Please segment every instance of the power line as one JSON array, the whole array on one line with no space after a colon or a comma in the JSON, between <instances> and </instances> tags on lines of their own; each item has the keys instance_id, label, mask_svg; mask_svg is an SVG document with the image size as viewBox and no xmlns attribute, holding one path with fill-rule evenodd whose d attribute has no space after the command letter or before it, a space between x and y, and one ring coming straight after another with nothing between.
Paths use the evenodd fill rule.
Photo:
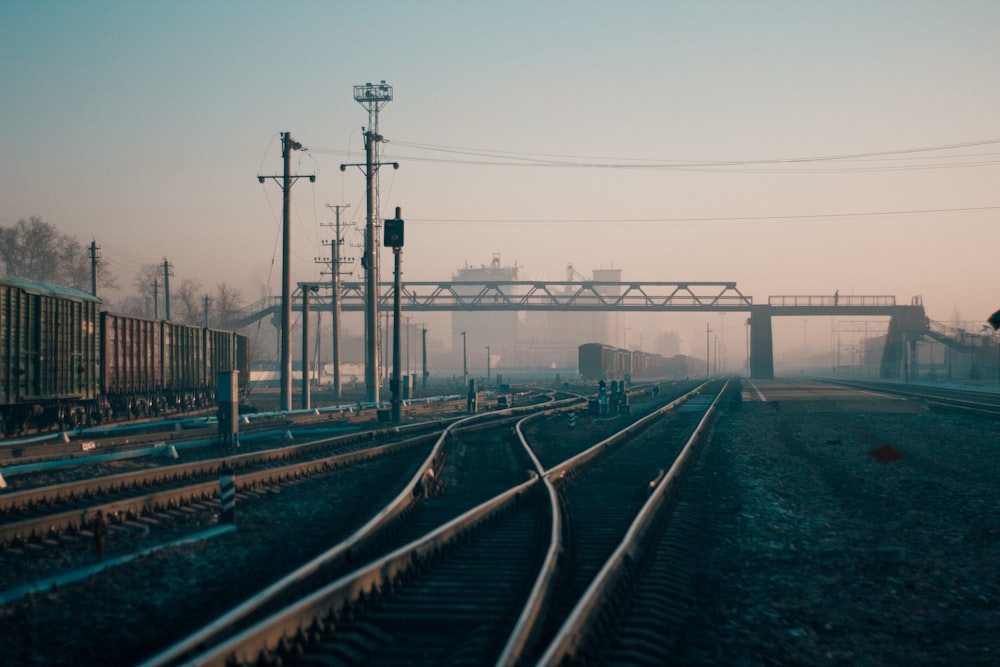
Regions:
<instances>
[{"instance_id":1,"label":"power line","mask_svg":"<svg viewBox=\"0 0 1000 667\"><path fill-rule=\"evenodd\" d=\"M657 170L710 171L723 170L727 173L740 170L734 168L759 167L774 165L801 165L866 161L924 160L924 164L850 167L816 170L812 173L851 171L895 171L899 170L989 166L1000 164L998 160L980 160L960 162L939 162L943 160L965 160L990 156L996 153L961 155L929 155L933 153L1000 144L1000 139L985 139L966 142L888 150L827 155L780 158L711 160L648 159L529 153L435 145L395 140L389 145L429 152L465 156L461 158L432 157L417 155L404 158L409 160L447 164L512 167L546 167ZM341 150L310 147L310 152L343 155ZM770 172L754 169L752 173L810 173L800 169Z\"/></svg>"},{"instance_id":2,"label":"power line","mask_svg":"<svg viewBox=\"0 0 1000 667\"><path fill-rule=\"evenodd\" d=\"M575 218L548 219L538 218L513 219L507 218L488 219L484 218L410 218L409 221L436 224L458 224L479 223L512 225L561 224L579 225L584 224L606 225L611 224L635 224L646 225L666 223L752 223L761 222L782 223L809 220L879 217L906 215L929 215L1000 210L1000 205L992 206L884 211L850 212L836 213L766 216L679 217L647 218L593 218L589 219Z\"/></svg>"}]
</instances>

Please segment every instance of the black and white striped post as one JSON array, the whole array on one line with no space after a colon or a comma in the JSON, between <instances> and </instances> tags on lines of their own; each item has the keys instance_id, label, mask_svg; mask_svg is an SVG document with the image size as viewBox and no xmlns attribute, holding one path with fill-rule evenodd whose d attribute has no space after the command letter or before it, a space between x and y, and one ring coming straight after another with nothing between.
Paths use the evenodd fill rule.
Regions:
<instances>
[{"instance_id":1,"label":"black and white striped post","mask_svg":"<svg viewBox=\"0 0 1000 667\"><path fill-rule=\"evenodd\" d=\"M226 464L220 470L220 496L221 510L220 523L235 523L235 471Z\"/></svg>"}]
</instances>

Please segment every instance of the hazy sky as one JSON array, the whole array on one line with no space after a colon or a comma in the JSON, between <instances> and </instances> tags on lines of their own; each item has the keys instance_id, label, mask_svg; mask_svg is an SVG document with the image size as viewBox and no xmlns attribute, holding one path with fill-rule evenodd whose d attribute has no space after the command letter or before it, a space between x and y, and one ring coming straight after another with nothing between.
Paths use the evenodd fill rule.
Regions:
<instances>
[{"instance_id":1,"label":"hazy sky","mask_svg":"<svg viewBox=\"0 0 1000 667\"><path fill-rule=\"evenodd\" d=\"M224 280L253 301L267 285L280 294L281 188L255 177L281 173L280 131L287 131L310 150L294 153L294 170L318 177L293 186L293 281L317 280L334 216L326 204L350 204L341 221L363 223L344 234L349 244L361 245L365 206L363 174L340 163L362 161L366 112L353 98L353 85L386 80L396 95L379 116L386 160L399 160L401 169L381 172L382 218L399 205L407 222L403 280L445 280L460 266L487 264L494 253L523 268L522 278L564 280L568 262L587 275L595 268L621 268L623 279L641 281L733 281L757 302L788 294L894 295L903 304L920 294L933 320L983 320L1000 306L998 240L1000 153L1000 2L989 0L793 2L633 1L355 2L0 0L0 224L36 215L85 241L95 239L125 286L139 265L170 260L177 281L193 277L209 288Z\"/></svg>"}]
</instances>

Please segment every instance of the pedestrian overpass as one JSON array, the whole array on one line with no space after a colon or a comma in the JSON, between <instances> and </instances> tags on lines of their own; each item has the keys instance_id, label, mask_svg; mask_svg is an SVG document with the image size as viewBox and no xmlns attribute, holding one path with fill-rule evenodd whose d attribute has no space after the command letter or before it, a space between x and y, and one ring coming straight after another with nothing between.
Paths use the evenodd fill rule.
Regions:
<instances>
[{"instance_id":1,"label":"pedestrian overpass","mask_svg":"<svg viewBox=\"0 0 1000 667\"><path fill-rule=\"evenodd\" d=\"M672 313L685 312L744 312L749 314L750 342L750 377L757 379L774 378L772 319L777 317L843 316L889 317L889 324L880 371L882 378L904 377L909 345L915 352L916 341L929 333L929 324L919 296L908 305L898 305L894 296L845 295L810 295L772 296L762 305L741 293L734 282L542 281L418 281L400 283L401 309L406 312L446 312L527 311ZM341 282L336 301L332 297L332 285L320 283L318 292L309 294L309 307L315 311L331 312L335 306L346 312L365 312L365 284L361 282ZM241 328L266 317L281 317L280 297L268 297L250 305L236 316L232 326ZM380 312L393 312L395 289L393 282L380 282L377 307ZM314 287L317 283L301 283L293 299L292 310L301 311L303 307L302 285Z\"/></svg>"}]
</instances>

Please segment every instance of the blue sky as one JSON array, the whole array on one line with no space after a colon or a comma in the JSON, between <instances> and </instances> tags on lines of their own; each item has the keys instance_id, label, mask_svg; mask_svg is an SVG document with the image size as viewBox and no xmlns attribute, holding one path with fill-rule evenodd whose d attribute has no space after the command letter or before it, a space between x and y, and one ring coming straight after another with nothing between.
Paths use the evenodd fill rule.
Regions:
<instances>
[{"instance_id":1,"label":"blue sky","mask_svg":"<svg viewBox=\"0 0 1000 667\"><path fill-rule=\"evenodd\" d=\"M280 292L280 189L255 177L281 170L279 132L288 131L310 150L295 153L294 168L318 179L293 186L293 280L316 280L333 216L326 204L350 203L343 222L364 220L364 179L358 170L339 171L339 163L363 160L361 129L368 115L352 98L353 85L385 79L396 95L379 116L385 157L401 163L381 176L382 217L399 205L407 221L404 279L444 280L461 265L489 263L493 253L522 267L524 277L563 279L569 262L581 272L615 266L627 280L733 281L758 302L779 294L873 294L923 298L933 320L982 320L1000 306L996 257L1000 175L999 3L987 1L743 2L408 2L0 0L0 223L37 215L88 242L93 237L126 286L138 265L170 259L177 279L193 277L207 287L226 281L253 301L266 286ZM359 226L345 233L348 244L362 243ZM523 165L544 159L562 166Z\"/></svg>"}]
</instances>

